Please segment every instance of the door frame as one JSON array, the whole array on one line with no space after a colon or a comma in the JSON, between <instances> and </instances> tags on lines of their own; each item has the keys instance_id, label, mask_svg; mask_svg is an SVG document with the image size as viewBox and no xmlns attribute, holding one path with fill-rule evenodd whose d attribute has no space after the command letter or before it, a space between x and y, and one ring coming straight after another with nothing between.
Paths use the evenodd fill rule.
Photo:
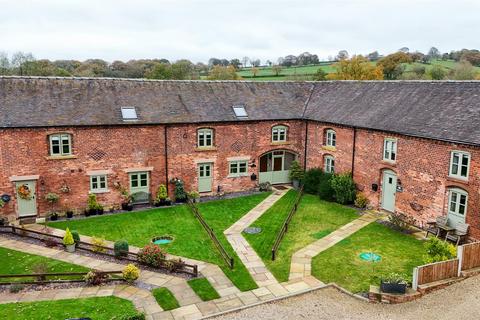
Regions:
<instances>
[{"instance_id":1,"label":"door frame","mask_svg":"<svg viewBox=\"0 0 480 320\"><path fill-rule=\"evenodd\" d=\"M389 212L395 212L396 206L396 191L398 180L397 174L392 170L390 169L386 169L382 171L382 184L381 205L381 209L385 210ZM389 209L385 208L385 199L386 191L385 193L386 184L386 180L387 176L393 176L394 178L394 182L393 203L393 211Z\"/></svg>"},{"instance_id":2,"label":"door frame","mask_svg":"<svg viewBox=\"0 0 480 320\"><path fill-rule=\"evenodd\" d=\"M144 192L149 196L145 199L141 199L134 203L137 204L141 204L148 203L150 200L151 191L150 186L151 182L150 171L146 170L144 171L138 171L130 172L128 173L129 179L129 191L130 195L141 192ZM140 180L141 182L140 175L142 174L146 174L147 181L147 185L145 187L141 187L140 184ZM137 174L138 178L138 186L136 187L132 187L132 176Z\"/></svg>"},{"instance_id":3,"label":"door frame","mask_svg":"<svg viewBox=\"0 0 480 320\"><path fill-rule=\"evenodd\" d=\"M16 214L19 219L23 218L34 217L38 215L38 205L36 197L37 191L37 179L28 179L22 180L24 179L20 180L12 181L14 185L15 190L16 204ZM18 186L22 184L27 184L25 183L33 184L33 186L32 199L28 200L21 199L18 194L17 190ZM24 214L22 215L20 211L20 202L23 201L33 201L32 207L34 211L32 213Z\"/></svg>"},{"instance_id":4,"label":"door frame","mask_svg":"<svg viewBox=\"0 0 480 320\"><path fill-rule=\"evenodd\" d=\"M199 193L207 193L212 192L213 188L213 168L214 163L212 162L201 162L197 163L197 178L198 180L197 189ZM205 179L208 177L200 177L200 171L202 166L206 166L207 164L209 167L209 173L210 187L208 191L201 191L200 184L201 179Z\"/></svg>"}]
</instances>

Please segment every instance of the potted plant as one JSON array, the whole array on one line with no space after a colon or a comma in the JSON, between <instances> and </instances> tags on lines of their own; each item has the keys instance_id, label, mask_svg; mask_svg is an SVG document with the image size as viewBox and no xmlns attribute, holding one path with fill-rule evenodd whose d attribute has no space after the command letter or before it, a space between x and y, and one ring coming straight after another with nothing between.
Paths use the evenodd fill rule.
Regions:
<instances>
[{"instance_id":1,"label":"potted plant","mask_svg":"<svg viewBox=\"0 0 480 320\"><path fill-rule=\"evenodd\" d=\"M133 209L133 200L132 195L130 195L128 191L124 187L120 187L120 191L122 199L121 208L124 210L128 211L132 211Z\"/></svg>"},{"instance_id":2,"label":"potted plant","mask_svg":"<svg viewBox=\"0 0 480 320\"><path fill-rule=\"evenodd\" d=\"M156 207L163 206L167 205L166 200L168 199L168 195L166 187L164 184L160 184L157 191L155 200L154 204Z\"/></svg>"},{"instance_id":3,"label":"potted plant","mask_svg":"<svg viewBox=\"0 0 480 320\"><path fill-rule=\"evenodd\" d=\"M298 161L294 161L291 163L290 172L290 178L292 181L293 187L296 189L298 189L300 185L300 181L304 178L304 171L301 167Z\"/></svg>"},{"instance_id":4,"label":"potted plant","mask_svg":"<svg viewBox=\"0 0 480 320\"><path fill-rule=\"evenodd\" d=\"M192 202L196 202L195 203L199 202L200 196L198 192L194 190L193 190L188 193L188 198L192 200Z\"/></svg>"},{"instance_id":5,"label":"potted plant","mask_svg":"<svg viewBox=\"0 0 480 320\"><path fill-rule=\"evenodd\" d=\"M52 221L57 221L58 219L58 213L54 212L52 212L49 217L49 220Z\"/></svg>"},{"instance_id":6,"label":"potted plant","mask_svg":"<svg viewBox=\"0 0 480 320\"><path fill-rule=\"evenodd\" d=\"M68 252L73 253L75 250L75 242L73 238L72 234L68 227L67 227L63 240L63 244L65 245L67 253Z\"/></svg>"},{"instance_id":7,"label":"potted plant","mask_svg":"<svg viewBox=\"0 0 480 320\"><path fill-rule=\"evenodd\" d=\"M186 202L187 198L187 194L186 194L183 181L177 178L176 178L171 181L175 184L175 188L174 192L175 196L175 201L178 203L182 203Z\"/></svg>"},{"instance_id":8,"label":"potted plant","mask_svg":"<svg viewBox=\"0 0 480 320\"><path fill-rule=\"evenodd\" d=\"M55 193L54 192L50 192L45 195L45 200L51 205L50 216L50 220L55 221L58 219L58 213L56 213L54 209L55 205L58 201L59 200L59 196Z\"/></svg>"},{"instance_id":9,"label":"potted plant","mask_svg":"<svg viewBox=\"0 0 480 320\"><path fill-rule=\"evenodd\" d=\"M86 216L96 215L98 211L98 204L97 199L95 194L91 193L88 196L86 212Z\"/></svg>"},{"instance_id":10,"label":"potted plant","mask_svg":"<svg viewBox=\"0 0 480 320\"><path fill-rule=\"evenodd\" d=\"M68 208L65 211L65 216L68 218L66 219L70 219L73 218L74 214L73 210L72 210Z\"/></svg>"},{"instance_id":11,"label":"potted plant","mask_svg":"<svg viewBox=\"0 0 480 320\"><path fill-rule=\"evenodd\" d=\"M407 281L403 275L396 273L390 273L390 274L382 278L381 281L380 286L381 292L389 293L404 294L406 293L407 283Z\"/></svg>"}]
</instances>

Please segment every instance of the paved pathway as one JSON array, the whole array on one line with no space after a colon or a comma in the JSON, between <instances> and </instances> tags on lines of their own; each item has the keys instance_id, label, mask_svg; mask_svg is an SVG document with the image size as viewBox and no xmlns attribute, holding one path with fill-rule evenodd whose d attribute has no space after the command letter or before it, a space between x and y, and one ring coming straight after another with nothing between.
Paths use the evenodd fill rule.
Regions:
<instances>
[{"instance_id":1,"label":"paved pathway","mask_svg":"<svg viewBox=\"0 0 480 320\"><path fill-rule=\"evenodd\" d=\"M278 284L277 280L275 278L265 265L262 260L244 237L243 238L242 231L249 226L263 214L277 201L288 192L288 188L284 190L275 190L270 196L265 199L224 232L231 245L260 288L261 287Z\"/></svg>"},{"instance_id":2,"label":"paved pathway","mask_svg":"<svg viewBox=\"0 0 480 320\"><path fill-rule=\"evenodd\" d=\"M312 258L314 257L323 251L333 246L342 240L369 224L375 221L381 217L381 214L372 211L365 214L359 218L348 223L326 236L295 252L292 257L289 278L289 280L300 279L311 276L311 266Z\"/></svg>"}]
</instances>

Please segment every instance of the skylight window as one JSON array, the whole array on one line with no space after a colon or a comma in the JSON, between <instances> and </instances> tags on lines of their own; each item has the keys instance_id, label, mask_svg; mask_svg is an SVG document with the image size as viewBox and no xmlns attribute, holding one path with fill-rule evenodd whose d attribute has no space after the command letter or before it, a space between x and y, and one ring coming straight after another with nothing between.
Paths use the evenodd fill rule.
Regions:
<instances>
[{"instance_id":1,"label":"skylight window","mask_svg":"<svg viewBox=\"0 0 480 320\"><path fill-rule=\"evenodd\" d=\"M235 105L237 106L233 106L233 110L237 118L248 118L248 115L246 111L245 106L241 105Z\"/></svg>"},{"instance_id":2,"label":"skylight window","mask_svg":"<svg viewBox=\"0 0 480 320\"><path fill-rule=\"evenodd\" d=\"M135 107L123 107L121 108L122 116L123 120L136 120L138 119Z\"/></svg>"}]
</instances>

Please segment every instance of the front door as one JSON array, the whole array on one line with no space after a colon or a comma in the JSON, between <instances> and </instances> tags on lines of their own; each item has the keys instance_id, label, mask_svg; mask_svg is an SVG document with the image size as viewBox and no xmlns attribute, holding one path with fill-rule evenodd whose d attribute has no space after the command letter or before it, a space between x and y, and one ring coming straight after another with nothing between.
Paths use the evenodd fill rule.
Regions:
<instances>
[{"instance_id":1,"label":"front door","mask_svg":"<svg viewBox=\"0 0 480 320\"><path fill-rule=\"evenodd\" d=\"M37 214L36 199L35 190L36 192L36 183L35 179L30 181L20 181L15 184L17 192L17 198L18 216L20 217L33 216ZM22 198L19 194L19 188L27 190L28 194Z\"/></svg>"},{"instance_id":2,"label":"front door","mask_svg":"<svg viewBox=\"0 0 480 320\"><path fill-rule=\"evenodd\" d=\"M454 188L449 191L448 212L448 224L453 227L455 227L460 224L465 224L466 220L465 214L466 215L468 196L466 192L460 189Z\"/></svg>"},{"instance_id":3,"label":"front door","mask_svg":"<svg viewBox=\"0 0 480 320\"><path fill-rule=\"evenodd\" d=\"M211 192L212 190L212 164L210 163L200 163L202 164L198 164L198 191L199 193L206 192Z\"/></svg>"},{"instance_id":4,"label":"front door","mask_svg":"<svg viewBox=\"0 0 480 320\"><path fill-rule=\"evenodd\" d=\"M382 197L382 208L386 210L391 212L395 212L395 197L397 185L397 179L396 175L393 171L387 170L383 174Z\"/></svg>"},{"instance_id":5,"label":"front door","mask_svg":"<svg viewBox=\"0 0 480 320\"><path fill-rule=\"evenodd\" d=\"M149 172L134 172L129 174L130 178L130 193L133 198L133 202L137 204L140 203L148 203L150 195L149 191Z\"/></svg>"},{"instance_id":6,"label":"front door","mask_svg":"<svg viewBox=\"0 0 480 320\"><path fill-rule=\"evenodd\" d=\"M274 151L264 155L260 159L260 164L259 183L268 182L272 184L276 184L289 183L290 181L289 175L291 163L295 160L296 156L294 154L287 151Z\"/></svg>"}]
</instances>

